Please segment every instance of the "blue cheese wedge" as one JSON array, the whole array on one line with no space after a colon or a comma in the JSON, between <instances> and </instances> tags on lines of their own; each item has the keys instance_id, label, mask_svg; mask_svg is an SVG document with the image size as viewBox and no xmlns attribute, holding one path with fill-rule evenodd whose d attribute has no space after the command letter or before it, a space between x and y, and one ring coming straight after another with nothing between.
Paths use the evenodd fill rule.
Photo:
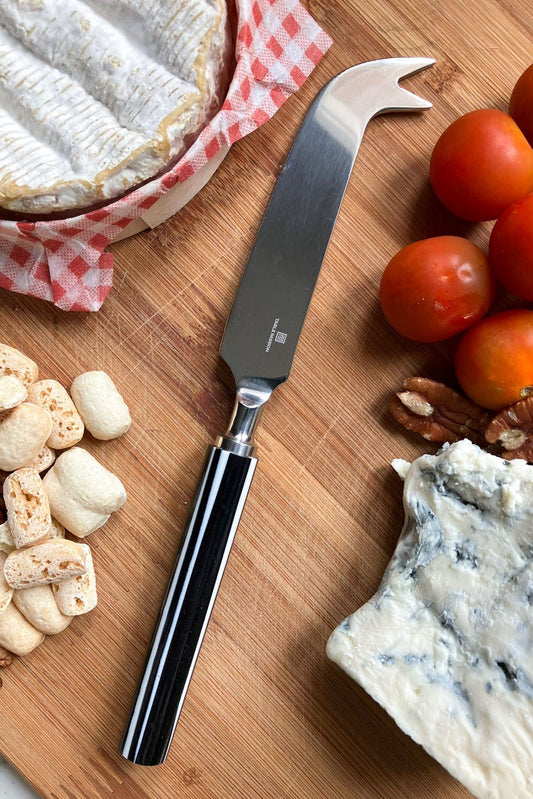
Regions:
<instances>
[{"instance_id":1,"label":"blue cheese wedge","mask_svg":"<svg viewBox=\"0 0 533 799\"><path fill-rule=\"evenodd\" d=\"M466 439L443 449L436 455L424 455L409 465L403 460L392 464L404 478L405 523L398 544L376 595L335 629L327 644L327 655L360 684L394 719L400 727L480 799L531 799L533 789L533 467L520 460L506 461L483 451Z\"/></svg>"},{"instance_id":2,"label":"blue cheese wedge","mask_svg":"<svg viewBox=\"0 0 533 799\"><path fill-rule=\"evenodd\" d=\"M161 171L178 157L220 103L228 52L227 11L223 0L35 0L0 0L0 206L19 213L47 213L90 206L117 196Z\"/></svg>"}]
</instances>

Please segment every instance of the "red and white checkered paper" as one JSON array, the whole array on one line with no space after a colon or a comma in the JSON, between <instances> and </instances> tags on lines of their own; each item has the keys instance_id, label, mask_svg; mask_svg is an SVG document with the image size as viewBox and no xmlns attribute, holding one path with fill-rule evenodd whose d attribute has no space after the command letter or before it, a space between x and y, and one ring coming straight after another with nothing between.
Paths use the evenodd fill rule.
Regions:
<instances>
[{"instance_id":1,"label":"red and white checkered paper","mask_svg":"<svg viewBox=\"0 0 533 799\"><path fill-rule=\"evenodd\" d=\"M238 16L235 72L222 108L179 162L167 173L101 209L64 220L28 222L0 221L0 288L51 301L61 309L71 311L97 311L112 288L113 256L103 250L132 220L139 217L169 189L192 176L213 157L224 144L231 145L270 119L292 93L299 89L330 46L332 40L315 22L298 0L237 0Z\"/></svg>"}]
</instances>

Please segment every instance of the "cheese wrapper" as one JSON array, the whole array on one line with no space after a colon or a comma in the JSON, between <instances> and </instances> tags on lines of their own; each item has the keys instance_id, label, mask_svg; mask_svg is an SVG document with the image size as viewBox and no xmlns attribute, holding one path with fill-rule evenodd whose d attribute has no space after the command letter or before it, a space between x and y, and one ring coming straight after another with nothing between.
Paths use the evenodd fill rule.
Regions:
<instances>
[{"instance_id":1,"label":"cheese wrapper","mask_svg":"<svg viewBox=\"0 0 533 799\"><path fill-rule=\"evenodd\" d=\"M332 43L330 37L318 26L298 0L237 0L236 57L235 71L222 107L177 164L164 174L118 200L91 212L61 220L25 222L0 219L0 288L50 301L65 311L97 311L111 291L113 274L113 256L104 250L110 243L149 227L154 227L180 209L207 182L233 143L250 133L269 120L290 96L300 88Z\"/></svg>"}]
</instances>

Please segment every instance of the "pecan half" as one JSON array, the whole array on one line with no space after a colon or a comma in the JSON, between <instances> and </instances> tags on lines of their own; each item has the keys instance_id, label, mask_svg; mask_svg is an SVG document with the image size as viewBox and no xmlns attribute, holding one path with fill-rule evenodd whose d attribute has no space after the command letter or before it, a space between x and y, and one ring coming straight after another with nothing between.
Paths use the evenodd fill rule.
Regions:
<instances>
[{"instance_id":1,"label":"pecan half","mask_svg":"<svg viewBox=\"0 0 533 799\"><path fill-rule=\"evenodd\" d=\"M0 668L10 666L12 661L12 654L6 650L2 647L0 647Z\"/></svg>"},{"instance_id":2,"label":"pecan half","mask_svg":"<svg viewBox=\"0 0 533 799\"><path fill-rule=\"evenodd\" d=\"M509 459L521 458L533 463L533 395L524 399L510 405L498 412L487 427L485 433L486 440L490 443L499 442L503 448L502 457Z\"/></svg>"},{"instance_id":3,"label":"pecan half","mask_svg":"<svg viewBox=\"0 0 533 799\"><path fill-rule=\"evenodd\" d=\"M412 377L405 380L403 384L404 390L394 395L389 406L391 412L395 419L407 429L415 431L430 441L442 443L447 442L451 443L467 438L479 445L485 445L484 430L490 419L488 412L451 388L439 382L420 377Z\"/></svg>"}]
</instances>

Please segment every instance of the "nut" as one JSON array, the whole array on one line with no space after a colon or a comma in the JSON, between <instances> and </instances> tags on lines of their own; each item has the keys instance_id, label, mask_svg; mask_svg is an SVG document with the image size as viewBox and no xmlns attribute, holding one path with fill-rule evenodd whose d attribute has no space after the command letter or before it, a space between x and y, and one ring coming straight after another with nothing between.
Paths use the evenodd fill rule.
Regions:
<instances>
[{"instance_id":1,"label":"nut","mask_svg":"<svg viewBox=\"0 0 533 799\"><path fill-rule=\"evenodd\" d=\"M506 459L520 458L533 463L533 395L532 395L509 406L499 411L486 428L485 435L487 443L494 443L499 442L503 448L502 457Z\"/></svg>"},{"instance_id":2,"label":"nut","mask_svg":"<svg viewBox=\"0 0 533 799\"><path fill-rule=\"evenodd\" d=\"M392 398L389 407L394 418L405 428L417 432L429 441L442 443L447 442L451 443L467 438L477 445L485 444L484 431L490 419L489 413L462 395L444 384L423 377L412 377L405 380L403 384L404 391L399 392Z\"/></svg>"}]
</instances>

